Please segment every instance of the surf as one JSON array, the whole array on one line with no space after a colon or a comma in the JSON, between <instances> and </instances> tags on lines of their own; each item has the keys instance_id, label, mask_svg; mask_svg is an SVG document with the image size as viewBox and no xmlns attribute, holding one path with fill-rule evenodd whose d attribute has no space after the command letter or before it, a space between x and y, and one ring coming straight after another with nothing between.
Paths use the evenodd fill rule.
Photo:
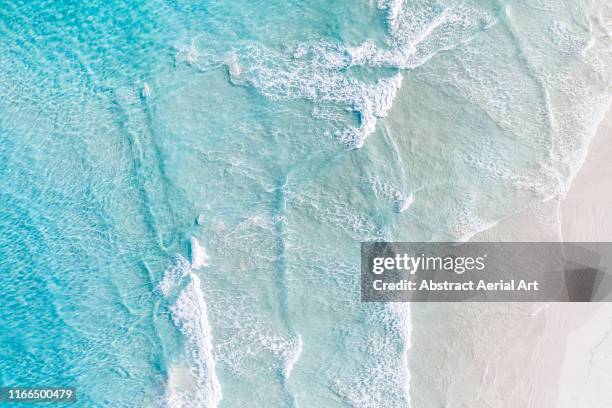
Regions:
<instances>
[{"instance_id":1,"label":"surf","mask_svg":"<svg viewBox=\"0 0 612 408\"><path fill-rule=\"evenodd\" d=\"M185 359L184 364L189 368L183 372L185 377L181 384L169 382L166 394L167 406L173 408L201 407L210 408L216 408L223 397L221 385L216 370L216 362L213 350L213 339L211 326L208 317L208 309L200 279L192 269L206 265L205 253L195 238L192 238L192 247L195 247L195 253L192 248L192 262L187 261L184 257L179 257L176 262L165 274L160 286L161 293L167 298L175 297L169 308L174 323L184 336L184 347ZM175 372L180 369L180 365L170 367L170 372Z\"/></svg>"}]
</instances>

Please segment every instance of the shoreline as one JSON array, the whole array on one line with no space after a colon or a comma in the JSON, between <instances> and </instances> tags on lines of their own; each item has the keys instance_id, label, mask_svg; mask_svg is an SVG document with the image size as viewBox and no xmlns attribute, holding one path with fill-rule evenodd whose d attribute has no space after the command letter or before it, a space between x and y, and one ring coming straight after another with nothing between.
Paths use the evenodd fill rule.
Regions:
<instances>
[{"instance_id":1,"label":"shoreline","mask_svg":"<svg viewBox=\"0 0 612 408\"><path fill-rule=\"evenodd\" d=\"M612 350L612 303L463 303L459 304L412 304L413 318L420 327L428 327L425 333L413 332L414 350L420 350L419 355L411 356L413 400L419 406L424 404L481 407L493 406L505 407L524 406L551 407L612 407L612 392L604 385L612 382L612 374L607 370L612 358L606 350ZM612 109L609 109L591 140L583 164L572 180L565 197L552 199L517 214L474 236L474 241L612 241L612 189L607 188L612 178ZM436 373L463 373L459 376L448 374L441 378L420 378L428 367L436 367ZM443 315L446 319L433 319Z\"/></svg>"},{"instance_id":2,"label":"shoreline","mask_svg":"<svg viewBox=\"0 0 612 408\"><path fill-rule=\"evenodd\" d=\"M562 237L567 241L612 241L612 192L610 188L612 177L612 165L610 161L612 157L612 110L610 106L599 124L597 131L590 143L584 162L572 180L566 195L561 201L560 212Z\"/></svg>"}]
</instances>

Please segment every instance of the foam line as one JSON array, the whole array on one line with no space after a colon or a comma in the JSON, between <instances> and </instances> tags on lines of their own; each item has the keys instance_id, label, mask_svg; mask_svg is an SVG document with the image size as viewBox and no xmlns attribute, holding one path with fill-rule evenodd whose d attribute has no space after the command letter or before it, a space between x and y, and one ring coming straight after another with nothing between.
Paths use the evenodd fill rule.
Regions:
<instances>
[{"instance_id":1,"label":"foam line","mask_svg":"<svg viewBox=\"0 0 612 408\"><path fill-rule=\"evenodd\" d=\"M185 259L181 257L174 266L167 271L160 286L161 292L167 297L171 296L175 291L180 290L177 298L170 308L173 322L179 328L185 339L185 356L190 369L193 385L191 389L181 389L170 384L167 391L166 400L167 406L174 408L185 407L199 407L212 408L217 407L222 398L222 388L216 373L216 363L213 352L212 331L208 318L207 306L200 279L192 270L190 263ZM180 289L181 285L185 280L189 281L184 288Z\"/></svg>"}]
</instances>

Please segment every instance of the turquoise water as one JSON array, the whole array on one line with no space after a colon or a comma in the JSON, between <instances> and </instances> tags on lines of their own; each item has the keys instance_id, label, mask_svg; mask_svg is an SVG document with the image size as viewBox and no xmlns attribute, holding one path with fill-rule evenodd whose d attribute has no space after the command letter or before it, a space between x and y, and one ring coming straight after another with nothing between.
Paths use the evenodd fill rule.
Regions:
<instances>
[{"instance_id":1,"label":"turquoise water","mask_svg":"<svg viewBox=\"0 0 612 408\"><path fill-rule=\"evenodd\" d=\"M410 389L410 376L433 374L410 372L410 362L419 352L410 348L410 333L424 323L412 322L407 305L369 305L359 303L359 242L369 240L464 240L524 207L561 194L581 162L596 122L610 102L611 65L609 6L605 2L535 1L273 1L200 1L100 2L88 5L67 1L0 1L0 286L0 382L6 386L75 386L82 407L285 407L406 407L418 389Z\"/></svg>"}]
</instances>

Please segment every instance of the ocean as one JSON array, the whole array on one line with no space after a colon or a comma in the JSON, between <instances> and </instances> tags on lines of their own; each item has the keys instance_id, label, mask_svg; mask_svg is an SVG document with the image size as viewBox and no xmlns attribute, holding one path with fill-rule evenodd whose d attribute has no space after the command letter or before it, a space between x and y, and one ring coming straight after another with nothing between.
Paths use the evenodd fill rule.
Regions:
<instances>
[{"instance_id":1,"label":"ocean","mask_svg":"<svg viewBox=\"0 0 612 408\"><path fill-rule=\"evenodd\" d=\"M407 407L418 390L410 387L412 359L425 358L410 346L411 333L428 322L413 321L408 304L368 304L359 302L360 241L462 241L533 204L563 195L585 156L595 125L610 104L612 76L610 5L606 0L413 0L343 1L321 0L268 1L174 0L89 2L30 0L1 0L0 5L0 381L3 386L74 386L78 407Z\"/></svg>"}]
</instances>

